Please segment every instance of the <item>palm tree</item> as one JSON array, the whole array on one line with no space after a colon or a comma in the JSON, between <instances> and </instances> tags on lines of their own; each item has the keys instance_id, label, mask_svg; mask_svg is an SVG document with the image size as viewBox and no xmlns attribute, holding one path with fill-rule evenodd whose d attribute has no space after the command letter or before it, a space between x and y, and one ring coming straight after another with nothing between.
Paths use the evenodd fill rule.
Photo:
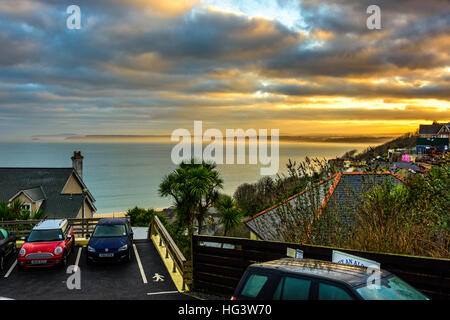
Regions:
<instances>
[{"instance_id":1,"label":"palm tree","mask_svg":"<svg viewBox=\"0 0 450 320\"><path fill-rule=\"evenodd\" d=\"M228 196L223 196L216 202L216 208L218 209L220 216L220 222L224 227L224 236L226 236L228 232L232 230L241 224L242 213L240 209L236 207L234 200Z\"/></svg>"},{"instance_id":2,"label":"palm tree","mask_svg":"<svg viewBox=\"0 0 450 320\"><path fill-rule=\"evenodd\" d=\"M198 224L198 234L201 234L203 229L203 223L207 212L210 207L217 201L219 197L219 193L218 189L223 189L223 181L220 177L219 173L215 170L216 168L216 164L207 163L203 163L201 172L200 173L203 177L207 184L205 187L205 191L200 200L198 206L198 211L196 217Z\"/></svg>"},{"instance_id":3,"label":"palm tree","mask_svg":"<svg viewBox=\"0 0 450 320\"><path fill-rule=\"evenodd\" d=\"M204 216L208 209L214 202L217 198L217 189L222 188L223 182L215 168L215 164L203 162L199 164L195 163L193 158L188 162L184 162L175 170L164 178L160 185L158 190L160 195L164 197L170 196L174 199L177 210L177 220L180 225L184 226L188 226L188 230L190 237L193 233L194 220L197 218L200 233L203 224Z\"/></svg>"}]
</instances>

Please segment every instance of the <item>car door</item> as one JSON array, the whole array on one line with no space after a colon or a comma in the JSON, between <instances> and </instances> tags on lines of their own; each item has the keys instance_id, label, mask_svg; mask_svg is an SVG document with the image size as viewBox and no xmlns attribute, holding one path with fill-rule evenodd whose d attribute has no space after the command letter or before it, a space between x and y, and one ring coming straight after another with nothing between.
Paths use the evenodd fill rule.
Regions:
<instances>
[{"instance_id":1,"label":"car door","mask_svg":"<svg viewBox=\"0 0 450 320\"><path fill-rule=\"evenodd\" d=\"M16 241L16 237L14 233L12 233L12 234L7 231L8 246L9 250L8 254L11 254L15 252Z\"/></svg>"},{"instance_id":2,"label":"car door","mask_svg":"<svg viewBox=\"0 0 450 320\"><path fill-rule=\"evenodd\" d=\"M133 243L133 239L134 237L132 228L129 222L127 222L126 225L126 232L127 232L130 243L131 246Z\"/></svg>"},{"instance_id":3,"label":"car door","mask_svg":"<svg viewBox=\"0 0 450 320\"><path fill-rule=\"evenodd\" d=\"M15 240L15 236L10 234L7 230L3 229L0 229L0 250L3 254L6 258L6 256L11 254L14 250Z\"/></svg>"},{"instance_id":4,"label":"car door","mask_svg":"<svg viewBox=\"0 0 450 320\"><path fill-rule=\"evenodd\" d=\"M3 232L3 230L0 230L0 254L4 254L2 255L6 256L8 252L8 243Z\"/></svg>"},{"instance_id":5,"label":"car door","mask_svg":"<svg viewBox=\"0 0 450 320\"><path fill-rule=\"evenodd\" d=\"M321 280L317 280L315 287L316 290L315 295L318 300L355 300L359 299L350 289L343 284L331 281Z\"/></svg>"},{"instance_id":6,"label":"car door","mask_svg":"<svg viewBox=\"0 0 450 320\"><path fill-rule=\"evenodd\" d=\"M265 270L252 268L249 270L247 270L237 287L234 297L240 300L265 300L269 299L273 291L273 286L275 281L277 277L276 273Z\"/></svg>"},{"instance_id":7,"label":"car door","mask_svg":"<svg viewBox=\"0 0 450 320\"><path fill-rule=\"evenodd\" d=\"M306 277L299 276L291 274L286 274L281 276L275 289L272 298L274 300L313 300L313 279Z\"/></svg>"},{"instance_id":8,"label":"car door","mask_svg":"<svg viewBox=\"0 0 450 320\"><path fill-rule=\"evenodd\" d=\"M73 230L72 226L68 225L65 231L64 230L65 244L67 249L69 254L71 252L73 248L74 238L73 234Z\"/></svg>"}]
</instances>

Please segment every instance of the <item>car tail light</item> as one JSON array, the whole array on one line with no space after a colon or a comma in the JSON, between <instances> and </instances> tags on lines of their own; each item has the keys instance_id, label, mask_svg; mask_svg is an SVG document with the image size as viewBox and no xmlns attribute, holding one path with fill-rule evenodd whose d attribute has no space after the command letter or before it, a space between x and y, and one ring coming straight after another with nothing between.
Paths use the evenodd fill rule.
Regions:
<instances>
[{"instance_id":1,"label":"car tail light","mask_svg":"<svg viewBox=\"0 0 450 320\"><path fill-rule=\"evenodd\" d=\"M233 296L232 296L230 300L237 300L237 298Z\"/></svg>"}]
</instances>

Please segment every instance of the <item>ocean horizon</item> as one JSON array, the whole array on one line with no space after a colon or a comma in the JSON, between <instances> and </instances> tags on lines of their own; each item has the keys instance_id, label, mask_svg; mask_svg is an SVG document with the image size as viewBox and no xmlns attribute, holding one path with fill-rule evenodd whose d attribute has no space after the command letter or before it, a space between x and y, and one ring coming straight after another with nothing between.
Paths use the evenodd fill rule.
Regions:
<instances>
[{"instance_id":1,"label":"ocean horizon","mask_svg":"<svg viewBox=\"0 0 450 320\"><path fill-rule=\"evenodd\" d=\"M169 173L177 167L171 160L171 152L175 143L158 142L146 143L92 142L0 142L0 146L3 151L0 155L0 167L72 167L71 157L74 151L80 151L84 157L83 168L83 179L96 200L97 214L123 212L135 206L146 208L162 208L173 205L171 198L163 198L158 195L158 187L164 176ZM286 173L285 166L289 159L301 162L307 156L328 159L341 156L348 151L355 149L359 152L369 147L368 143L318 143L296 142L282 142L279 146L279 174ZM224 182L223 193L231 195L240 184L256 182L261 176L260 172L261 164L254 165L246 164L220 164L216 166Z\"/></svg>"}]
</instances>

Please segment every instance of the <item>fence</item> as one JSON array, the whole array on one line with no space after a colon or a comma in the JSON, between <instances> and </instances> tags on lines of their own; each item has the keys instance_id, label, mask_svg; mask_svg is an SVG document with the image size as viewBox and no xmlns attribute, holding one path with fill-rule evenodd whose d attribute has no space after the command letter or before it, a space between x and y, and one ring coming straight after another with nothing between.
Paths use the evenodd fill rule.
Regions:
<instances>
[{"instance_id":1,"label":"fence","mask_svg":"<svg viewBox=\"0 0 450 320\"><path fill-rule=\"evenodd\" d=\"M175 243L170 235L165 228L156 215L153 215L150 225L149 232L149 239L153 236L159 236L159 246L163 246L166 248L165 255L166 259L170 256L173 263L172 272L176 272L178 270L183 279L182 290L185 291L185 284L190 285L192 278L192 264L188 261L186 259Z\"/></svg>"},{"instance_id":2,"label":"fence","mask_svg":"<svg viewBox=\"0 0 450 320\"><path fill-rule=\"evenodd\" d=\"M14 221L0 221L0 228L4 228L10 232L14 232L17 238L24 236L26 237L31 231L34 226L42 220L16 220ZM95 226L100 219L101 218L88 218L82 219L70 218L66 220L68 220L69 224L73 227L74 235L77 237L84 237L87 233L92 233Z\"/></svg>"},{"instance_id":3,"label":"fence","mask_svg":"<svg viewBox=\"0 0 450 320\"><path fill-rule=\"evenodd\" d=\"M332 251L337 250L379 262L382 268L395 274L432 299L450 299L450 259L441 259L389 254L366 252L327 247L294 244L281 242L253 240L246 239L195 235L193 239L193 284L195 290L202 290L214 294L225 296L231 296L246 268L253 263L275 260L286 256L287 248L299 249L304 251L304 258L317 259L328 261L332 261Z\"/></svg>"}]
</instances>

